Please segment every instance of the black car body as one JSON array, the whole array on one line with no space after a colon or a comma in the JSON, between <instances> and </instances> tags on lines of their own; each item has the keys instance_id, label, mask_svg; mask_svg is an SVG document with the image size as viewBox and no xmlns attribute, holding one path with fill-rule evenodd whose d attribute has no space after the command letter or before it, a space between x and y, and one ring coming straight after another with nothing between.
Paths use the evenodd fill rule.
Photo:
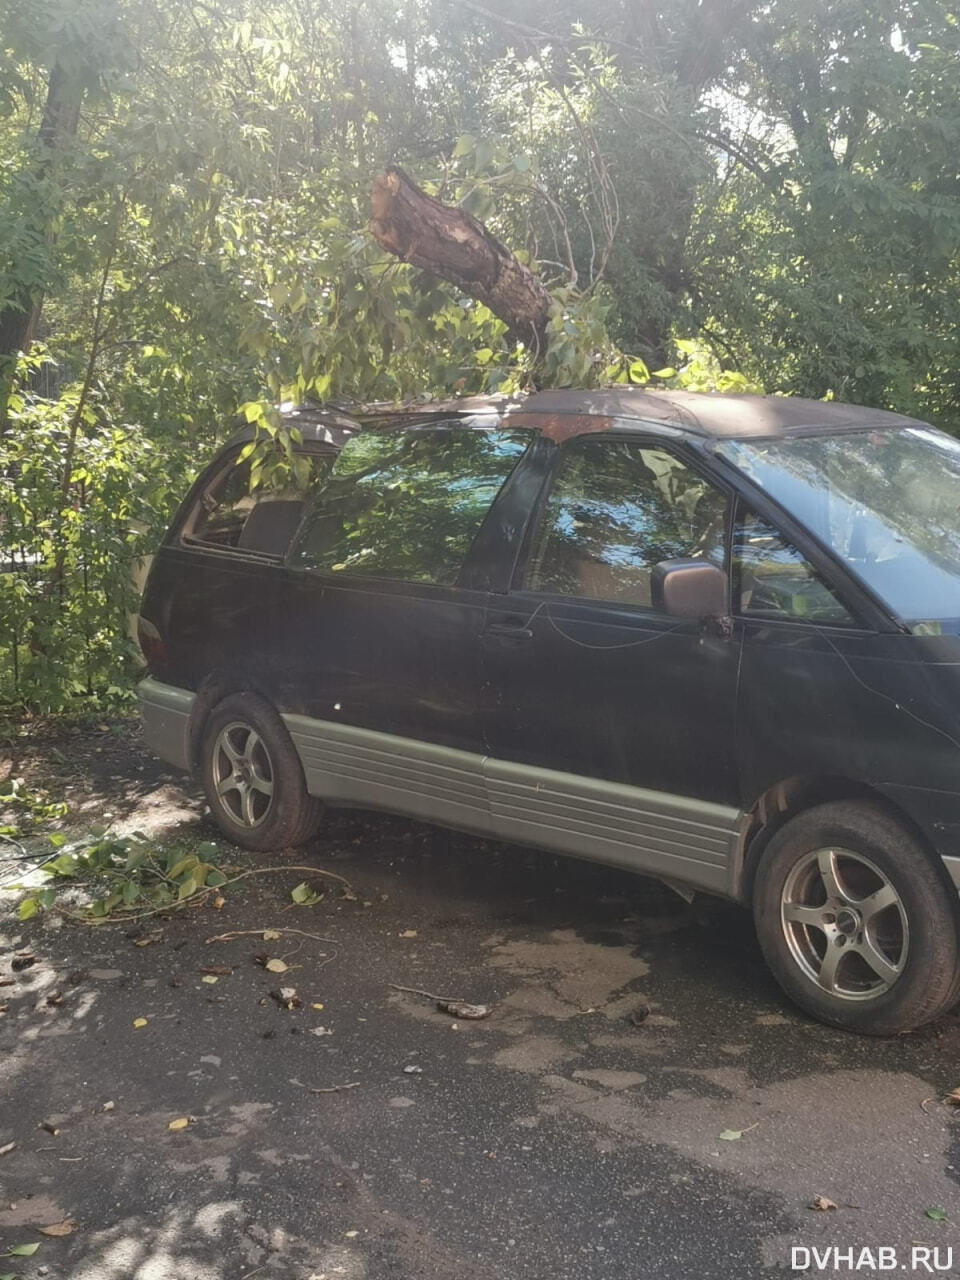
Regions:
<instances>
[{"instance_id":1,"label":"black car body","mask_svg":"<svg viewBox=\"0 0 960 1280\"><path fill-rule=\"evenodd\" d=\"M252 430L228 444L193 486L156 556L141 606L141 638L150 668L140 695L147 742L170 763L199 772L220 826L238 842L257 849L310 835L323 803L374 807L636 870L754 906L762 946L781 984L815 1015L861 1031L890 1032L930 1019L960 995L957 943L960 842L960 523L960 454L952 439L906 417L847 405L778 398L622 390L540 393L514 405L428 411L376 429L341 414L303 409L294 417L312 473L301 492L250 494L240 453Z\"/></svg>"}]
</instances>

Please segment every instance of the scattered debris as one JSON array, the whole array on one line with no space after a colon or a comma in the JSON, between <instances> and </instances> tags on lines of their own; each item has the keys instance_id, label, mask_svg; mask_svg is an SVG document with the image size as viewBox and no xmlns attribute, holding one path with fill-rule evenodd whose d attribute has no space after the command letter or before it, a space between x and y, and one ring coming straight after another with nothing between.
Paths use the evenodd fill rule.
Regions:
<instances>
[{"instance_id":1,"label":"scattered debris","mask_svg":"<svg viewBox=\"0 0 960 1280\"><path fill-rule=\"evenodd\" d=\"M719 1134L720 1140L727 1141L738 1141L747 1133L759 1127L759 1122L757 1122L741 1130L726 1129Z\"/></svg>"},{"instance_id":2,"label":"scattered debris","mask_svg":"<svg viewBox=\"0 0 960 1280\"><path fill-rule=\"evenodd\" d=\"M423 1069L421 1066L413 1064L404 1066L403 1070L405 1074L423 1074Z\"/></svg>"},{"instance_id":3,"label":"scattered debris","mask_svg":"<svg viewBox=\"0 0 960 1280\"><path fill-rule=\"evenodd\" d=\"M87 971L83 969L77 969L70 974L67 981L72 985L79 985L89 976Z\"/></svg>"},{"instance_id":4,"label":"scattered debris","mask_svg":"<svg viewBox=\"0 0 960 1280\"><path fill-rule=\"evenodd\" d=\"M38 1127L39 1127L52 1136L56 1137L59 1135L60 1131L59 1127L50 1121L41 1121Z\"/></svg>"},{"instance_id":5,"label":"scattered debris","mask_svg":"<svg viewBox=\"0 0 960 1280\"><path fill-rule=\"evenodd\" d=\"M115 1108L115 1104L112 1100L107 1102L103 1103L101 1108L102 1112L107 1113L112 1112Z\"/></svg>"},{"instance_id":6,"label":"scattered debris","mask_svg":"<svg viewBox=\"0 0 960 1280\"><path fill-rule=\"evenodd\" d=\"M133 934L128 934L136 947L143 948L163 941L165 936L163 929L156 929L140 937Z\"/></svg>"},{"instance_id":7,"label":"scattered debris","mask_svg":"<svg viewBox=\"0 0 960 1280\"><path fill-rule=\"evenodd\" d=\"M320 1088L309 1087L309 1091L314 1094L321 1094L334 1093L349 1090L359 1086L361 1082L357 1081L344 1084Z\"/></svg>"},{"instance_id":8,"label":"scattered debris","mask_svg":"<svg viewBox=\"0 0 960 1280\"><path fill-rule=\"evenodd\" d=\"M168 1130L176 1132L187 1128L190 1123L190 1117L179 1117L168 1123Z\"/></svg>"},{"instance_id":9,"label":"scattered debris","mask_svg":"<svg viewBox=\"0 0 960 1280\"><path fill-rule=\"evenodd\" d=\"M284 1009L291 1010L302 1006L302 1001L294 988L290 987L282 987L270 991L270 996Z\"/></svg>"},{"instance_id":10,"label":"scattered debris","mask_svg":"<svg viewBox=\"0 0 960 1280\"><path fill-rule=\"evenodd\" d=\"M283 973L287 971L289 967L286 962L279 958L270 958L265 961L264 966L267 971L273 973Z\"/></svg>"},{"instance_id":11,"label":"scattered debris","mask_svg":"<svg viewBox=\"0 0 960 1280\"><path fill-rule=\"evenodd\" d=\"M36 963L36 956L31 953L22 953L14 956L11 965L13 972L20 972L32 966Z\"/></svg>"},{"instance_id":12,"label":"scattered debris","mask_svg":"<svg viewBox=\"0 0 960 1280\"><path fill-rule=\"evenodd\" d=\"M5 987L15 985L14 981L11 977L2 976L0 979L0 987Z\"/></svg>"},{"instance_id":13,"label":"scattered debris","mask_svg":"<svg viewBox=\"0 0 960 1280\"><path fill-rule=\"evenodd\" d=\"M148 1019L143 1017L139 1017L134 1019L132 1024L135 1029L139 1029L148 1025Z\"/></svg>"},{"instance_id":14,"label":"scattered debris","mask_svg":"<svg viewBox=\"0 0 960 1280\"><path fill-rule=\"evenodd\" d=\"M282 934L292 934L329 944L333 944L334 940L326 937L294 928L284 927L276 929L258 929L233 931L209 937L205 940L207 945L215 943L231 941L238 938L251 936L260 938L264 941L271 941L279 939Z\"/></svg>"},{"instance_id":15,"label":"scattered debris","mask_svg":"<svg viewBox=\"0 0 960 1280\"><path fill-rule=\"evenodd\" d=\"M646 1021L650 1013L650 1008L645 1005L640 1005L630 1013L628 1020L634 1027L639 1027Z\"/></svg>"},{"instance_id":16,"label":"scattered debris","mask_svg":"<svg viewBox=\"0 0 960 1280\"><path fill-rule=\"evenodd\" d=\"M200 968L200 972L205 975L214 976L228 976L232 974L233 970L232 966L226 965L212 965L210 966L204 966Z\"/></svg>"},{"instance_id":17,"label":"scattered debris","mask_svg":"<svg viewBox=\"0 0 960 1280\"><path fill-rule=\"evenodd\" d=\"M476 1004L464 1002L437 1000L437 1006L439 1010L459 1019L468 1020L480 1020L489 1017L495 1006L484 1004Z\"/></svg>"},{"instance_id":18,"label":"scattered debris","mask_svg":"<svg viewBox=\"0 0 960 1280\"><path fill-rule=\"evenodd\" d=\"M812 1200L809 1207L814 1210L821 1211L829 1211L837 1209L837 1204L825 1196L817 1194Z\"/></svg>"},{"instance_id":19,"label":"scattered debris","mask_svg":"<svg viewBox=\"0 0 960 1280\"><path fill-rule=\"evenodd\" d=\"M944 1104L953 1107L960 1107L960 1087L957 1087L944 1096L942 1100Z\"/></svg>"},{"instance_id":20,"label":"scattered debris","mask_svg":"<svg viewBox=\"0 0 960 1280\"><path fill-rule=\"evenodd\" d=\"M479 1020L488 1017L497 1006L493 1004L477 1004L466 1001L459 997L444 996L424 990L391 983L389 987L398 991L418 995L435 1002L440 1011L465 1020Z\"/></svg>"},{"instance_id":21,"label":"scattered debris","mask_svg":"<svg viewBox=\"0 0 960 1280\"><path fill-rule=\"evenodd\" d=\"M202 983L207 984L216 984L219 980L218 976L210 974L206 974L201 979Z\"/></svg>"},{"instance_id":22,"label":"scattered debris","mask_svg":"<svg viewBox=\"0 0 960 1280\"><path fill-rule=\"evenodd\" d=\"M407 929L399 933L400 938L409 939L418 938L418 931L416 930Z\"/></svg>"},{"instance_id":23,"label":"scattered debris","mask_svg":"<svg viewBox=\"0 0 960 1280\"><path fill-rule=\"evenodd\" d=\"M324 1007L324 1004L320 1002L311 1002L311 1008L316 1011L322 1011Z\"/></svg>"},{"instance_id":24,"label":"scattered debris","mask_svg":"<svg viewBox=\"0 0 960 1280\"><path fill-rule=\"evenodd\" d=\"M333 1030L323 1026L319 1026L311 1029L310 1033L319 1037L333 1035Z\"/></svg>"},{"instance_id":25,"label":"scattered debris","mask_svg":"<svg viewBox=\"0 0 960 1280\"><path fill-rule=\"evenodd\" d=\"M64 998L62 994L59 990L55 990L47 995L46 1000L46 1005L54 1007L64 1004Z\"/></svg>"},{"instance_id":26,"label":"scattered debris","mask_svg":"<svg viewBox=\"0 0 960 1280\"><path fill-rule=\"evenodd\" d=\"M16 1141L11 1141L0 1147L0 1157L7 1155L17 1147Z\"/></svg>"},{"instance_id":27,"label":"scattered debris","mask_svg":"<svg viewBox=\"0 0 960 1280\"><path fill-rule=\"evenodd\" d=\"M72 1234L76 1224L74 1219L68 1218L60 1222L38 1227L37 1230L46 1236L55 1237L63 1237Z\"/></svg>"}]
</instances>

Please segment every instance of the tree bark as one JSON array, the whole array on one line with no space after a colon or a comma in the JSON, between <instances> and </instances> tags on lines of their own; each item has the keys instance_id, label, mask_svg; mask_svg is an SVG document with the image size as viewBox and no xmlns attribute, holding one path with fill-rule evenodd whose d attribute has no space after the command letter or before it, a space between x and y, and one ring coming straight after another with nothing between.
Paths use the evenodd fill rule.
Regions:
<instances>
[{"instance_id":1,"label":"tree bark","mask_svg":"<svg viewBox=\"0 0 960 1280\"><path fill-rule=\"evenodd\" d=\"M58 61L51 69L43 115L36 138L43 149L36 165L37 176L43 176L49 168L56 150L77 133L81 92L78 77L68 74ZM0 381L19 351L25 351L31 343L40 315L43 298L42 289L31 290L23 287L0 312ZM39 238L50 235L50 211L38 205L34 212L37 222L36 232Z\"/></svg>"},{"instance_id":2,"label":"tree bark","mask_svg":"<svg viewBox=\"0 0 960 1280\"><path fill-rule=\"evenodd\" d=\"M512 336L530 347L538 361L546 354L546 327L552 298L548 291L531 270L519 261L483 224L461 209L445 205L422 190L400 168L393 166L373 181L370 230L379 245L402 260L439 276L484 304L507 325Z\"/></svg>"}]
</instances>

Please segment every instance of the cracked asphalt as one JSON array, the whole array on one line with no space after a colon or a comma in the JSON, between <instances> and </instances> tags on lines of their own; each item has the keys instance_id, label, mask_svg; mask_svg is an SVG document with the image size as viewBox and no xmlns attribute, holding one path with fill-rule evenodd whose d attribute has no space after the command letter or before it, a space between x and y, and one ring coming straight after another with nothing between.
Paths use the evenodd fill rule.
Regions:
<instances>
[{"instance_id":1,"label":"cracked asphalt","mask_svg":"<svg viewBox=\"0 0 960 1280\"><path fill-rule=\"evenodd\" d=\"M765 970L746 913L706 898L687 904L663 886L622 873L375 814L333 811L314 845L252 861L223 847L221 860L276 866L309 864L347 878L350 890L330 879L318 905L293 907L288 892L305 874L292 870L251 878L228 891L222 909L205 906L142 926L79 927L53 915L21 925L8 905L0 923L0 1055L0 1146L17 1145L0 1159L0 1250L38 1242L36 1253L0 1260L0 1274L72 1280L666 1280L879 1273L877 1249L895 1249L896 1270L929 1275L923 1256L960 1276L960 1113L940 1100L960 1083L960 1018L955 1014L919 1034L886 1041L860 1039L814 1024L789 1006ZM147 757L131 731L19 744L0 769L68 793L76 823L107 817L118 829L211 839L197 789ZM397 987L496 1006L484 1021L455 1020L428 998ZM794 1266L793 1249L818 1250L828 1265ZM284 1010L269 992L293 986L303 1004ZM290 965L279 977L253 960L260 951ZM70 1220L71 1234L48 1238L38 1228ZM13 973L14 953L30 949L36 963ZM834 1211L809 1208L817 1194L836 1203Z\"/></svg>"}]
</instances>

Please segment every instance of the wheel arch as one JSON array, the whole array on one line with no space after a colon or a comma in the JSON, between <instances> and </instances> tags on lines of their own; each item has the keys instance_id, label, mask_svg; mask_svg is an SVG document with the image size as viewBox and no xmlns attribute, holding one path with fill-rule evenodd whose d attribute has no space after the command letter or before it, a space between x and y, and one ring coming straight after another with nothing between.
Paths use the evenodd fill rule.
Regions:
<instances>
[{"instance_id":1,"label":"wheel arch","mask_svg":"<svg viewBox=\"0 0 960 1280\"><path fill-rule=\"evenodd\" d=\"M188 757L191 770L195 773L200 765L200 754L206 722L215 707L227 697L236 693L254 693L274 707L274 701L254 674L242 671L223 669L209 673L199 685L191 714L187 732Z\"/></svg>"},{"instance_id":2,"label":"wheel arch","mask_svg":"<svg viewBox=\"0 0 960 1280\"><path fill-rule=\"evenodd\" d=\"M773 784L762 793L744 815L733 865L732 897L744 905L750 905L757 871L764 852L773 836L790 820L806 810L831 801L861 801L898 822L927 853L948 889L956 894L956 888L940 855L925 830L908 811L877 787L858 780L836 775L797 775Z\"/></svg>"}]
</instances>

